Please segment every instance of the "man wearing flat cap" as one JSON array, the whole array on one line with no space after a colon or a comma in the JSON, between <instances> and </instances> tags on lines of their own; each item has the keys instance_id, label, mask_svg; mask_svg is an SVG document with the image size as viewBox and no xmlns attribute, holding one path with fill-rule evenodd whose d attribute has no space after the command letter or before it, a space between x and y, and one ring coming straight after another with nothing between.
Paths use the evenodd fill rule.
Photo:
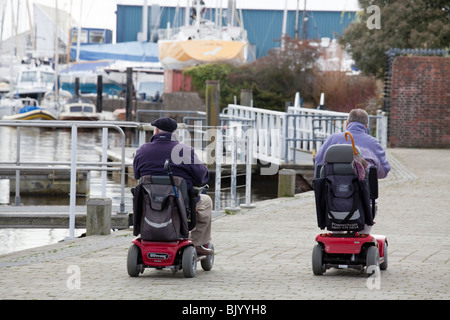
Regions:
<instances>
[{"instance_id":1,"label":"man wearing flat cap","mask_svg":"<svg viewBox=\"0 0 450 320\"><path fill-rule=\"evenodd\" d=\"M166 175L164 168L164 163L168 158L174 176L182 177L186 182L188 190L195 186L201 186L207 184L209 180L209 170L197 157L192 147L186 145L182 145L183 153L189 153L183 155L183 159L188 161L174 162L172 158L173 149L181 146L176 140L174 132L178 126L177 122L171 118L165 117L156 120L150 124L154 127L154 134L149 142L140 147L137 151L133 162L134 176L137 180L146 175ZM191 231L190 237L193 242L198 254L203 255L213 253L212 249L208 249L211 238L212 199L207 195L201 194L197 201L197 223L195 229Z\"/></svg>"}]
</instances>

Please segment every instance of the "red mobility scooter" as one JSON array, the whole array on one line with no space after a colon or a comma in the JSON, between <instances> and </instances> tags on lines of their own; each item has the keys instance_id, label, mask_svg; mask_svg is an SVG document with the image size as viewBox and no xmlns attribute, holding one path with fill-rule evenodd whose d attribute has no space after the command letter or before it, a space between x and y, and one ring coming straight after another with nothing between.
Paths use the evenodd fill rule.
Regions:
<instances>
[{"instance_id":1,"label":"red mobility scooter","mask_svg":"<svg viewBox=\"0 0 450 320\"><path fill-rule=\"evenodd\" d=\"M132 190L133 196L133 223L134 235L139 237L134 240L128 252L127 263L127 270L130 277L138 277L147 268L170 269L173 274L182 269L185 278L191 278L195 276L197 268L197 262L200 261L203 270L208 271L212 269L214 262L214 247L211 242L207 247L213 250L213 254L198 256L193 243L188 237L190 232L196 225L196 199L199 193L204 191L206 187L188 192L185 180L179 177L174 177L167 160L164 166L168 176L145 176L141 178L138 186Z\"/></svg>"},{"instance_id":2,"label":"red mobility scooter","mask_svg":"<svg viewBox=\"0 0 450 320\"><path fill-rule=\"evenodd\" d=\"M368 170L363 180L359 179L355 173L355 155L360 154L359 149L355 148L352 137L352 144L333 145L326 151L324 164L319 164L314 181L314 187L318 225L322 230L326 229L329 231L317 235L316 239L317 243L313 249L312 256L312 270L314 275L321 275L331 268L345 269L349 268L364 271L369 276L381 270L386 270L388 266L388 242L386 236L363 234L364 224L372 225L377 210L376 203L378 196L378 187L377 168L372 166Z\"/></svg>"}]
</instances>

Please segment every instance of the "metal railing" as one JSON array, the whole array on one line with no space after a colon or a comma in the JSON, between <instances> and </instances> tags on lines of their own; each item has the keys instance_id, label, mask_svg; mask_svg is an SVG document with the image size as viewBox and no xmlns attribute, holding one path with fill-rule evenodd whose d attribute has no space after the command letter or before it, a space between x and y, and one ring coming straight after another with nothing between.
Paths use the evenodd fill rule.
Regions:
<instances>
[{"instance_id":1,"label":"metal railing","mask_svg":"<svg viewBox=\"0 0 450 320\"><path fill-rule=\"evenodd\" d=\"M179 142L193 147L197 155L202 162L207 165L210 170L214 170L215 175L214 186L214 211L219 211L223 210L238 211L241 204L251 208L251 196L252 162L254 159L251 152L251 135L247 134L252 130L252 124L240 122L231 123L224 121L221 126L215 127L203 126L204 121L200 119L192 124L178 129ZM245 188L245 197L238 197L238 189ZM238 185L238 178L245 175L245 184ZM230 186L224 187L224 179L230 180ZM239 173L238 166L245 167ZM227 199L223 199L225 195L230 197Z\"/></svg>"},{"instance_id":2,"label":"metal railing","mask_svg":"<svg viewBox=\"0 0 450 320\"><path fill-rule=\"evenodd\" d=\"M31 121L6 121L0 122L0 127L15 127L17 131L17 147L16 158L14 162L0 162L0 170L15 172L16 176L15 205L20 205L20 171L34 171L38 170L47 171L70 171L70 217L69 221L70 239L74 236L75 223L76 189L77 171L81 170L86 171L102 171L102 196L106 197L106 173L109 171L117 171L121 173L121 192L120 209L119 214L126 214L125 207L125 197L124 193L125 185L125 156L126 136L121 126L132 127L136 128L141 124L133 123L117 123L82 121L39 121L35 120ZM25 127L40 128L66 128L71 130L71 152L70 161L44 161L26 162L21 160L21 128ZM101 161L79 161L77 151L78 129L102 129L102 154ZM121 162L108 162L107 152L108 148L108 129L112 129L118 132L121 138L120 146L121 150Z\"/></svg>"},{"instance_id":3,"label":"metal railing","mask_svg":"<svg viewBox=\"0 0 450 320\"><path fill-rule=\"evenodd\" d=\"M222 111L222 119L227 119L232 122L247 121L253 121L254 123L252 134L252 149L253 157L268 163L273 163L278 165L282 163L284 158L285 144L285 125L286 113L282 112L243 106L235 105L230 105Z\"/></svg>"},{"instance_id":4,"label":"metal railing","mask_svg":"<svg viewBox=\"0 0 450 320\"><path fill-rule=\"evenodd\" d=\"M296 151L303 151L310 152L317 151L325 140L333 133L345 131L345 123L348 117L348 113L337 112L303 108L295 107L289 107L287 112L282 112L237 105L230 105L223 111L222 118L231 121L239 121L246 120L255 122L253 133L253 156L265 162L277 164L295 163ZM387 147L388 120L384 112L378 111L377 116L370 116L369 133L375 136L383 147Z\"/></svg>"}]
</instances>

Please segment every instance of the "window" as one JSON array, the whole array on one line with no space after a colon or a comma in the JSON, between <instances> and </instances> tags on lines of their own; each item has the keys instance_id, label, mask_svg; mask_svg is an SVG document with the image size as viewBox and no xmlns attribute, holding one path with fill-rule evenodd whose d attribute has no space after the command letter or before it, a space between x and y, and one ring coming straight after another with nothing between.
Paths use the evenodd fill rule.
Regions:
<instances>
[{"instance_id":1,"label":"window","mask_svg":"<svg viewBox=\"0 0 450 320\"><path fill-rule=\"evenodd\" d=\"M23 82L37 82L37 72L35 71L26 71L28 72L23 72L20 81Z\"/></svg>"},{"instance_id":2,"label":"window","mask_svg":"<svg viewBox=\"0 0 450 320\"><path fill-rule=\"evenodd\" d=\"M53 83L55 80L55 75L53 73L45 72L41 72L41 82L46 83Z\"/></svg>"},{"instance_id":3,"label":"window","mask_svg":"<svg viewBox=\"0 0 450 320\"><path fill-rule=\"evenodd\" d=\"M92 30L90 31L89 42L92 43L105 43L105 31L96 30Z\"/></svg>"},{"instance_id":4,"label":"window","mask_svg":"<svg viewBox=\"0 0 450 320\"><path fill-rule=\"evenodd\" d=\"M80 43L81 43L83 44L88 43L88 31L86 30L81 30ZM73 30L72 31L72 43L77 43L78 41L78 31L79 30L75 29Z\"/></svg>"},{"instance_id":5,"label":"window","mask_svg":"<svg viewBox=\"0 0 450 320\"><path fill-rule=\"evenodd\" d=\"M70 112L82 112L82 106L71 106L70 108Z\"/></svg>"}]
</instances>

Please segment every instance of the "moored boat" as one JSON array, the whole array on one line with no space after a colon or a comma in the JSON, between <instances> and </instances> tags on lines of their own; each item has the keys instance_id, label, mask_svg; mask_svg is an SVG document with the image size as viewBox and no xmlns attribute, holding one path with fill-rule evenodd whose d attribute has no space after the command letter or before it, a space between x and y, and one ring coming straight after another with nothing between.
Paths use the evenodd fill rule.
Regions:
<instances>
[{"instance_id":1,"label":"moored boat","mask_svg":"<svg viewBox=\"0 0 450 320\"><path fill-rule=\"evenodd\" d=\"M80 98L76 98L69 101L63 108L63 112L60 113L59 118L60 120L64 120L69 121L67 120L78 121L95 121L100 120L101 114L97 112L96 106L89 100Z\"/></svg>"},{"instance_id":2,"label":"moored boat","mask_svg":"<svg viewBox=\"0 0 450 320\"><path fill-rule=\"evenodd\" d=\"M48 111L38 107L32 106L28 106L23 108L22 108L18 114L4 116L3 115L2 120L56 120L56 118L53 114Z\"/></svg>"}]
</instances>

